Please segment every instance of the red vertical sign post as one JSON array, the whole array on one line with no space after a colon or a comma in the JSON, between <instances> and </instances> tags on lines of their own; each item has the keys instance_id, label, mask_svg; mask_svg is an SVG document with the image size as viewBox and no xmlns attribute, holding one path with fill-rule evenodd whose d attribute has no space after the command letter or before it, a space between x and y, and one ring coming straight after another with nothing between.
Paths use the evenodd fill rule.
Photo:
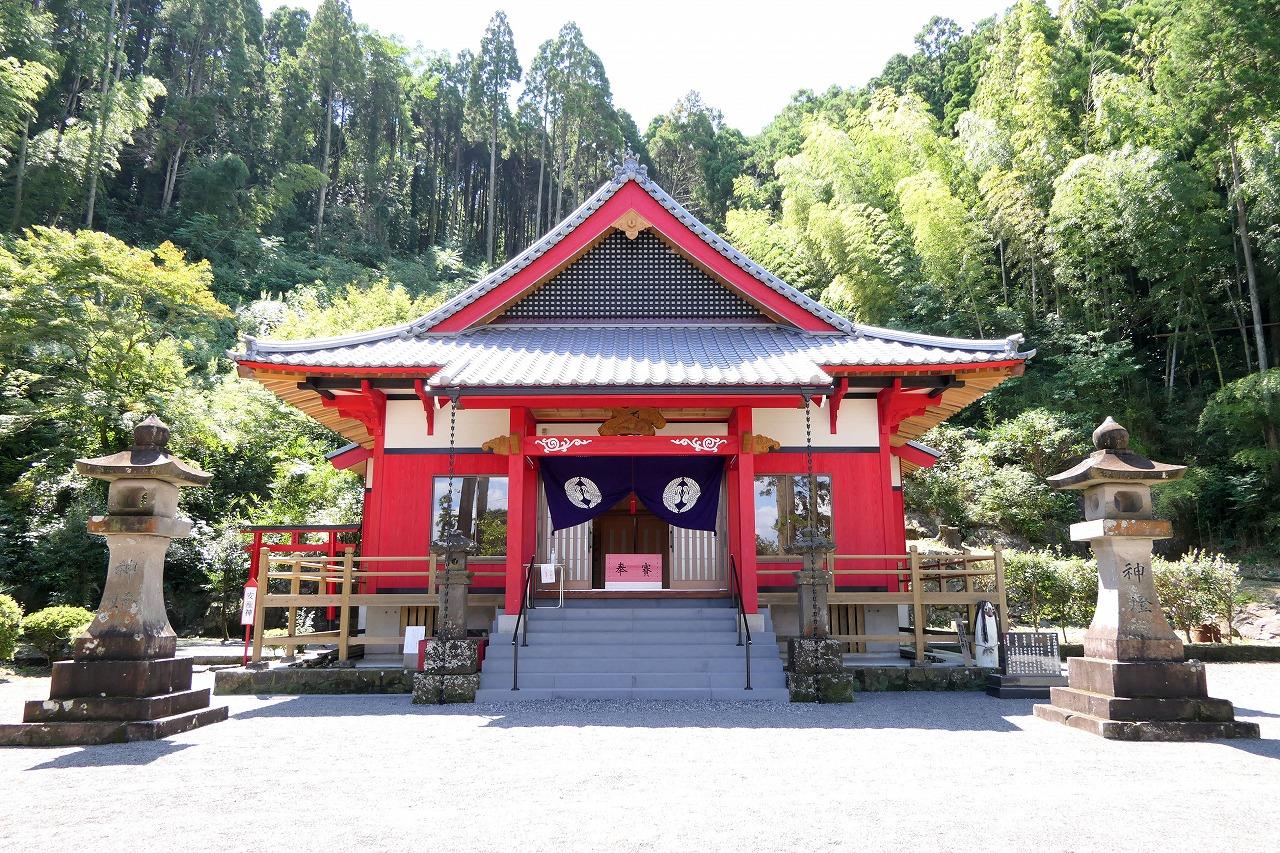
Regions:
<instances>
[{"instance_id":1,"label":"red vertical sign post","mask_svg":"<svg viewBox=\"0 0 1280 853\"><path fill-rule=\"evenodd\" d=\"M242 665L247 665L249 658L249 651L252 628L256 609L256 599L258 591L258 585L257 578L251 575L245 585L242 603L241 623L244 627L245 634L243 658Z\"/></svg>"}]
</instances>

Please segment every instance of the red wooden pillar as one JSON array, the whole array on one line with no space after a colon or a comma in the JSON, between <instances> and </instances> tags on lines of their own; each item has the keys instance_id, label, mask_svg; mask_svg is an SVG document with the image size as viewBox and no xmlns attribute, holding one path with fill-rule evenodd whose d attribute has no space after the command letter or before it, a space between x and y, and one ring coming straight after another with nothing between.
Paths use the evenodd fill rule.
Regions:
<instances>
[{"instance_id":1,"label":"red wooden pillar","mask_svg":"<svg viewBox=\"0 0 1280 853\"><path fill-rule=\"evenodd\" d=\"M918 393L903 392L901 380L895 379L892 385L878 392L877 403L879 438L877 492L881 507L882 528L880 553L899 553L905 546L904 522L901 494L895 494L892 481L892 448L890 440L904 419L924 413L930 399ZM887 572L893 571L896 567L887 561L885 567ZM887 576L883 582L888 583L891 579Z\"/></svg>"},{"instance_id":2,"label":"red wooden pillar","mask_svg":"<svg viewBox=\"0 0 1280 853\"><path fill-rule=\"evenodd\" d=\"M513 407L510 411L510 432L519 438L508 456L508 503L505 596L505 613L513 615L519 612L524 581L524 571L536 547L537 476L525 453L525 446L534 429L534 422L526 407Z\"/></svg>"},{"instance_id":3,"label":"red wooden pillar","mask_svg":"<svg viewBox=\"0 0 1280 853\"><path fill-rule=\"evenodd\" d=\"M755 532L755 459L745 438L752 432L752 417L750 407L736 407L730 421L730 432L740 446L736 469L731 472L729 501L731 552L735 555L742 586L744 611L755 614L758 610L758 589Z\"/></svg>"}]
</instances>

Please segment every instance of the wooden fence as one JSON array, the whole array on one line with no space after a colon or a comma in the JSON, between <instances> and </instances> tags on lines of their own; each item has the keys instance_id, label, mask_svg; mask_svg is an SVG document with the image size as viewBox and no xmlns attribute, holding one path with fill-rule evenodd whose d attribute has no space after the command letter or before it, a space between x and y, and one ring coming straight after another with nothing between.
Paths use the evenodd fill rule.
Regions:
<instances>
[{"instance_id":1,"label":"wooden fence","mask_svg":"<svg viewBox=\"0 0 1280 853\"><path fill-rule=\"evenodd\" d=\"M832 575L828 596L833 637L849 644L856 651L863 649L867 643L909 643L913 646L916 664L927 664L929 608L933 607L966 608L970 625L974 625L975 607L979 602L990 601L996 606L1001 630L1007 630L1008 618L1002 550L997 544L990 553L966 553L955 555L922 555L914 545L906 555L824 555L824 566ZM868 605L909 606L912 611L912 629L891 634L866 634L861 610ZM842 589L836 584L840 577L894 577L898 591L874 591ZM794 592L760 593L760 604L793 604L797 600ZM843 568L842 563L868 562L891 563L891 568ZM757 568L757 575L793 575L796 570Z\"/></svg>"},{"instance_id":2,"label":"wooden fence","mask_svg":"<svg viewBox=\"0 0 1280 853\"><path fill-rule=\"evenodd\" d=\"M252 659L259 662L263 645L283 646L289 653L299 645L335 643L340 661L349 660L350 646L395 646L398 653L404 643L406 615L413 614L433 633L436 612L440 606L438 556L356 557L354 546L346 546L339 556L277 556L264 546L259 553L257 563L258 592L255 606ZM400 629L398 636L376 636L354 633L351 619L354 608L360 606L401 607ZM336 630L299 634L297 630L297 613L300 608L337 607L339 624ZM428 578L424 591L405 593L363 592L371 580L381 578L422 578ZM285 609L287 633L281 637L265 637L265 612L270 609ZM468 600L478 604L491 604L502 596L472 594ZM505 576L505 571L472 571L473 576ZM278 587L287 582L287 592L272 591L273 580ZM410 563L425 564L427 569L403 567Z\"/></svg>"}]
</instances>

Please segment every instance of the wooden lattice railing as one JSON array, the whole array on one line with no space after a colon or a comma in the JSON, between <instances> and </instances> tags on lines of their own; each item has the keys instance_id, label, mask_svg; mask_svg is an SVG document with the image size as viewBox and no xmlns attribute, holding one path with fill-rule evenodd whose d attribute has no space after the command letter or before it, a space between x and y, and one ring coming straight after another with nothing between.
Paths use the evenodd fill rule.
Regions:
<instances>
[{"instance_id":1,"label":"wooden lattice railing","mask_svg":"<svg viewBox=\"0 0 1280 853\"><path fill-rule=\"evenodd\" d=\"M929 644L928 617L930 607L967 608L970 626L974 624L976 604L989 600L996 606L1001 630L1008 630L1008 616L1003 557L1000 546L995 545L990 553L965 553L954 555L923 555L913 545L907 554L887 555L844 555L829 553L824 556L824 566L832 575L828 596L833 637L851 644L855 651L869 643L911 643L917 663L925 664ZM889 634L867 634L862 631L861 609L868 605L906 605L912 608L912 629ZM838 580L843 577L865 577L894 578L899 589L895 591L876 591L839 588ZM761 603L789 603L795 600L795 593L761 593ZM756 575L794 575L796 569L772 569L760 567ZM841 563L873 562L883 564L876 568L843 568Z\"/></svg>"},{"instance_id":2,"label":"wooden lattice railing","mask_svg":"<svg viewBox=\"0 0 1280 853\"><path fill-rule=\"evenodd\" d=\"M255 609L252 660L259 662L263 645L284 646L288 652L301 645L336 644L339 660L347 660L352 645L402 647L405 635L405 612L415 609L432 611L422 622L430 629L436 624L434 616L440 605L438 559L436 555L371 557L355 556L355 546L346 546L341 554L333 556L275 555L266 546L260 549L257 561L258 592ZM352 608L360 606L399 607L402 612L398 636L377 636L355 633L352 629ZM336 630L299 634L297 630L297 613L300 608L337 607L339 624ZM424 578L427 582L422 592L363 592L379 579ZM265 613L271 609L286 609L286 636L265 637ZM505 571L473 570L472 576L505 576ZM272 591L273 580L277 588L287 581L287 592Z\"/></svg>"}]
</instances>

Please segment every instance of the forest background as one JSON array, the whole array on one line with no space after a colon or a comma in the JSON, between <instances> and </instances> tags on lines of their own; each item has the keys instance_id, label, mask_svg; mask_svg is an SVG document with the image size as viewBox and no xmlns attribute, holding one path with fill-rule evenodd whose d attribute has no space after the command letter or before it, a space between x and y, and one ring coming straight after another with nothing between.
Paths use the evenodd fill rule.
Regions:
<instances>
[{"instance_id":1,"label":"forest background","mask_svg":"<svg viewBox=\"0 0 1280 853\"><path fill-rule=\"evenodd\" d=\"M1108 413L1127 425L1141 451L1193 469L1160 493L1160 510L1181 532L1170 548L1223 550L1248 563L1274 561L1280 512L1280 150L1280 4L1258 0L1069 0L1056 9L1026 0L966 31L945 17L926 22L910 55L895 55L866 86L799 92L758 135L746 137L692 91L642 130L611 96L606 69L572 22L521 68L505 16L499 11L473 48L451 55L421 52L355 23L345 0L323 0L314 14L282 6L265 18L257 0L0 0L0 391L0 584L30 610L48 603L95 604L105 555L83 524L104 502L101 486L73 474L73 458L118 450L139 418L156 411L175 428L174 449L214 474L213 485L184 497L197 534L177 547L166 588L175 626L199 628L218 589L243 576L236 531L239 524L357 521L359 484L323 461L340 440L236 375L225 353L241 334L290 338L366 329L418 316L522 249L596 189L629 148L682 204L786 281L858 321L932 333L995 338L1021 331L1038 353L1029 370L927 438L947 453L940 465L908 480L907 505L922 523L959 525L971 538L1026 546L1065 545L1066 524L1079 516L1072 496L1049 492L1043 479L1087 447L1086 435Z\"/></svg>"}]
</instances>

